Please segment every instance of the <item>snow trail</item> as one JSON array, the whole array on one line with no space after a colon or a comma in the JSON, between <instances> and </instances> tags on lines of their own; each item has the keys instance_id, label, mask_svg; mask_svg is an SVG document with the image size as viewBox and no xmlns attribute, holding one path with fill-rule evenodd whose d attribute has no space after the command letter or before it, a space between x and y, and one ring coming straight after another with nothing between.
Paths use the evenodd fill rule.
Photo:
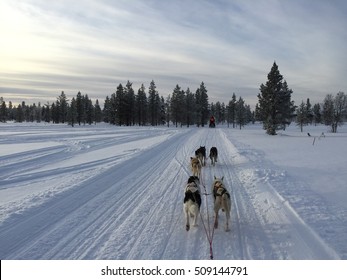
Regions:
<instances>
[{"instance_id":1,"label":"snow trail","mask_svg":"<svg viewBox=\"0 0 347 280\"><path fill-rule=\"evenodd\" d=\"M202 181L209 195L203 198L201 216L205 224L210 220L209 226L213 226L213 198L210 192L214 176L222 177L232 197L231 232L224 232L225 215L220 214L220 227L214 231L213 245L214 259L338 259L336 252L330 248L283 197L277 192L272 180L264 181L258 165L273 171L275 167L259 156L255 162L252 157L256 151L252 150L247 153L235 145L231 130L221 128L147 129L122 129L111 131L99 129L92 135L82 130L71 134L64 132L55 146L22 151L12 156L6 155L0 163L5 168L0 173L2 194L9 194L15 190L33 190L8 203L4 202L0 205L0 259L210 259L209 244L200 219L198 227L186 232L182 207L185 183L191 173L189 165L190 158L199 146L206 146L207 157L212 146L218 147L218 162L212 167L209 158L202 172ZM41 138L42 146L50 142L61 132L49 131ZM32 130L28 135L23 134L17 144L33 139L36 132ZM26 157L27 164L17 165L17 170L11 170L16 162L20 162L21 155ZM12 137L10 133L3 141L9 141Z\"/></svg>"}]
</instances>

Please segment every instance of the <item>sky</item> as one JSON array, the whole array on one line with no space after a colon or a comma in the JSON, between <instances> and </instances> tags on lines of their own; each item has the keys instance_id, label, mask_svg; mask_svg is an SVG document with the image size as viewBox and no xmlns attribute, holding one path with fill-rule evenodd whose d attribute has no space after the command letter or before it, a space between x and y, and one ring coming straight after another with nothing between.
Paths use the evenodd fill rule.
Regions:
<instances>
[{"instance_id":1,"label":"sky","mask_svg":"<svg viewBox=\"0 0 347 280\"><path fill-rule=\"evenodd\" d=\"M252 106L257 104L260 84L267 82L267 76L275 60L288 86L293 90L292 99L298 104L310 97L311 104L321 102L327 94L335 94L340 91L347 93L347 0L259 0L255 1L247 0L113 0L58 1L34 0L0 0L0 97L15 104L24 101L28 104L54 102L63 90L69 99L75 96L78 91L102 102L115 91L119 84L125 85L129 79L136 93L142 84L148 89L150 82L154 81L160 96L166 97L173 92L176 85L194 92L204 81L210 102L228 102L234 93Z\"/></svg>"}]
</instances>

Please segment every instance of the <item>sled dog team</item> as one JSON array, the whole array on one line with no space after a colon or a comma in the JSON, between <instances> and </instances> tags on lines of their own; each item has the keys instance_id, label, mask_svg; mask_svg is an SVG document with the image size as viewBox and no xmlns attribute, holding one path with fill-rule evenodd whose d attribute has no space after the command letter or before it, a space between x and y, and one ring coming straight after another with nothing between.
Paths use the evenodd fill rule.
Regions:
<instances>
[{"instance_id":1,"label":"sled dog team","mask_svg":"<svg viewBox=\"0 0 347 280\"><path fill-rule=\"evenodd\" d=\"M201 147L195 151L195 157L191 157L191 163L192 175L188 179L184 194L183 210L186 218L186 230L189 231L191 219L194 227L198 226L197 221L200 213L201 199L202 201L200 186L200 176L202 167L206 165L206 147ZM222 210L226 215L225 231L229 231L231 201L229 193L223 181L224 177L218 178L215 175L211 190L214 202L214 228L218 228L218 218L219 210ZM211 147L209 157L211 160L211 164L214 166L217 161L218 155L218 151L216 147Z\"/></svg>"}]
</instances>

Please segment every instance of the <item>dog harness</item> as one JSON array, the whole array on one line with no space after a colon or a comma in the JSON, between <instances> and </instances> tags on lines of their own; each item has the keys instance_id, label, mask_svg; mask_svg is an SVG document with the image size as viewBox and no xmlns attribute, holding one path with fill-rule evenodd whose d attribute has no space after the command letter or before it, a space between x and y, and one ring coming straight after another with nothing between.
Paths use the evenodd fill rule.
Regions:
<instances>
[{"instance_id":1,"label":"dog harness","mask_svg":"<svg viewBox=\"0 0 347 280\"><path fill-rule=\"evenodd\" d=\"M213 191L214 197L219 196L224 196L222 195L227 194L230 198L230 195L226 189L223 185L223 183L219 181L218 181L214 184L214 188Z\"/></svg>"},{"instance_id":2,"label":"dog harness","mask_svg":"<svg viewBox=\"0 0 347 280\"><path fill-rule=\"evenodd\" d=\"M190 199L196 203L197 203L199 207L200 209L201 201L201 197L198 186L196 186L198 185L194 182L187 184L185 192L184 203Z\"/></svg>"}]
</instances>

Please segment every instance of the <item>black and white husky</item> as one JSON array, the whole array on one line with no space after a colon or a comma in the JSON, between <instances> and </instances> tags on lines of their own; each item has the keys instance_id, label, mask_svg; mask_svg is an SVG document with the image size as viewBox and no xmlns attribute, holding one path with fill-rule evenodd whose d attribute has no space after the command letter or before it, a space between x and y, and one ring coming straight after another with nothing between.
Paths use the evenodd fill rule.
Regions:
<instances>
[{"instance_id":1,"label":"black and white husky","mask_svg":"<svg viewBox=\"0 0 347 280\"><path fill-rule=\"evenodd\" d=\"M218 151L216 147L211 147L209 156L211 160L211 164L214 166L217 161L218 157Z\"/></svg>"},{"instance_id":2,"label":"black and white husky","mask_svg":"<svg viewBox=\"0 0 347 280\"><path fill-rule=\"evenodd\" d=\"M186 230L189 231L190 227L190 220L192 217L193 221L193 225L194 227L198 226L197 222L199 213L200 213L201 200L200 185L199 178L196 176L190 176L186 185L185 190L183 208L186 220Z\"/></svg>"}]
</instances>

